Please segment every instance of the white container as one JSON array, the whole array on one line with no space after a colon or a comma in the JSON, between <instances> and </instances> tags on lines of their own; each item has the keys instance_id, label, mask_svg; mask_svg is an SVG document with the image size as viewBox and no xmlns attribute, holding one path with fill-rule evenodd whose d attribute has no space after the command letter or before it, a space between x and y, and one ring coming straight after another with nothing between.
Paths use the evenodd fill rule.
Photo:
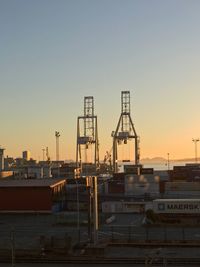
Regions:
<instances>
[{"instance_id":1,"label":"white container","mask_svg":"<svg viewBox=\"0 0 200 267\"><path fill-rule=\"evenodd\" d=\"M158 199L153 201L153 209L155 213L170 213L177 214L175 213L182 214L200 214L200 199Z\"/></svg>"}]
</instances>

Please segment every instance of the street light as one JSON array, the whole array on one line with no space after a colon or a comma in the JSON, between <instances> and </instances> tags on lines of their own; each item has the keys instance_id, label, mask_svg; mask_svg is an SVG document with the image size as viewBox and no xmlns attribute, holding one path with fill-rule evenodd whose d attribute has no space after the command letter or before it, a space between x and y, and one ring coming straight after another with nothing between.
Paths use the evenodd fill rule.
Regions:
<instances>
[{"instance_id":1,"label":"street light","mask_svg":"<svg viewBox=\"0 0 200 267\"><path fill-rule=\"evenodd\" d=\"M195 149L195 162L197 163L198 162L197 151L197 142L199 142L200 141L199 138L197 139L192 139L193 143L194 141Z\"/></svg>"}]
</instances>

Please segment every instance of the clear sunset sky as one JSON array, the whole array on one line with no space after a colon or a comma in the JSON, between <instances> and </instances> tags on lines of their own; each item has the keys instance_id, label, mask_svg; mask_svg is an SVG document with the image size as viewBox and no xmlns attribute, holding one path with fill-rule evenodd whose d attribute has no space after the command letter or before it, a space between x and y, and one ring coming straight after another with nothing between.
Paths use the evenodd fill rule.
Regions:
<instances>
[{"instance_id":1,"label":"clear sunset sky","mask_svg":"<svg viewBox=\"0 0 200 267\"><path fill-rule=\"evenodd\" d=\"M120 113L120 98L122 90L129 90L131 94L131 112L136 130L141 139L141 158L159 156L166 157L168 152L172 158L194 157L194 145L191 140L200 136L200 0L194 0L145 0L11 0L0 0L0 124L0 145L6 148L5 154L14 157L21 156L22 150L30 150L33 157L37 159L42 159L42 148L49 146L50 157L55 160L55 131L60 131L60 159L74 159L76 147L76 120L78 116L83 114L83 102L84 96L94 96L95 104L95 112L98 117L100 149L101 160L106 152L112 145L111 132L116 128Z\"/></svg>"}]
</instances>

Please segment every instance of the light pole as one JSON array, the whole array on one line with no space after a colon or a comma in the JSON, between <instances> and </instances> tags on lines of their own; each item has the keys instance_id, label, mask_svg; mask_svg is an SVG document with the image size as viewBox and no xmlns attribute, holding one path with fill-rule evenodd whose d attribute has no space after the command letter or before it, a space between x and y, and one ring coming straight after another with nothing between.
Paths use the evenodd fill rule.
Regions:
<instances>
[{"instance_id":1,"label":"light pole","mask_svg":"<svg viewBox=\"0 0 200 267\"><path fill-rule=\"evenodd\" d=\"M170 170L170 166L169 153L167 153L167 160L168 172Z\"/></svg>"},{"instance_id":2,"label":"light pole","mask_svg":"<svg viewBox=\"0 0 200 267\"><path fill-rule=\"evenodd\" d=\"M197 163L198 162L197 151L197 142L199 142L200 141L198 137L197 139L192 139L193 143L194 141L195 149L195 162Z\"/></svg>"}]
</instances>

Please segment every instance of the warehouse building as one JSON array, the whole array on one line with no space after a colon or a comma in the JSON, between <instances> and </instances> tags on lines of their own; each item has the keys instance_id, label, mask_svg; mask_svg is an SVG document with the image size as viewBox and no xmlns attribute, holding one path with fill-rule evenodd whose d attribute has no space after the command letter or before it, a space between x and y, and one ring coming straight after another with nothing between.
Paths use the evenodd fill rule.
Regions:
<instances>
[{"instance_id":1,"label":"warehouse building","mask_svg":"<svg viewBox=\"0 0 200 267\"><path fill-rule=\"evenodd\" d=\"M65 179L28 179L24 180L0 180L0 213L5 212L32 213L52 213L60 211L64 209L65 203L65 183L66 183Z\"/></svg>"}]
</instances>

